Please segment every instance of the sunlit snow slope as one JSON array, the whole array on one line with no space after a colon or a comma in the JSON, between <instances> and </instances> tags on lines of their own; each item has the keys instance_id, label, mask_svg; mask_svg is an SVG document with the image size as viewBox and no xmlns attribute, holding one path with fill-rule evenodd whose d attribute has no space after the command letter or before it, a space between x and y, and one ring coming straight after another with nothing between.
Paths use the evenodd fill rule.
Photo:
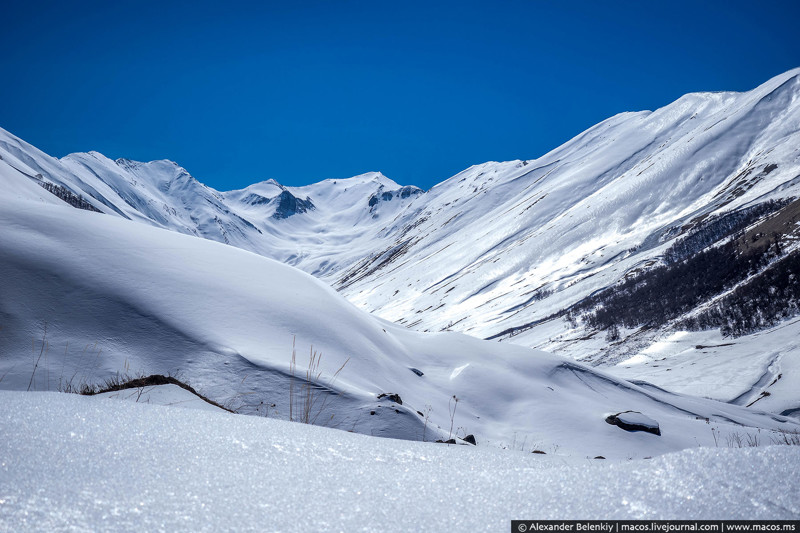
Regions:
<instances>
[{"instance_id":1,"label":"sunlit snow slope","mask_svg":"<svg viewBox=\"0 0 800 533\"><path fill-rule=\"evenodd\" d=\"M469 169L434 187L410 206L405 219L384 249L336 278L335 283L352 302L383 317L424 330L454 329L485 338L505 333L521 333L512 342L569 352L569 346L548 344L549 332L529 327L654 260L690 222L703 215L725 211L772 198L800 196L800 70L792 70L747 93L692 93L655 112L622 113L599 124L537 160L482 164Z\"/></svg>"},{"instance_id":2,"label":"sunlit snow slope","mask_svg":"<svg viewBox=\"0 0 800 533\"><path fill-rule=\"evenodd\" d=\"M33 182L55 184L83 197L97 209L105 213L228 244L293 265L318 276L337 270L372 252L375 247L376 232L423 191L415 187L402 187L377 172L340 180L326 180L306 187L288 188L271 179L237 191L219 192L200 183L183 168L171 161L162 160L145 163L122 159L112 160L96 152L70 154L59 161L0 128L0 163L8 172L27 177Z\"/></svg>"}]
</instances>

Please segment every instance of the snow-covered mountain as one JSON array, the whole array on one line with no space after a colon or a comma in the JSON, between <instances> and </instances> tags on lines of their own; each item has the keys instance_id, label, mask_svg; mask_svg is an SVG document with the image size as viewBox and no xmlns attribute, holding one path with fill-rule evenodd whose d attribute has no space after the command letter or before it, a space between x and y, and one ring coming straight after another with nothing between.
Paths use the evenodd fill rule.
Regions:
<instances>
[{"instance_id":1,"label":"snow-covered mountain","mask_svg":"<svg viewBox=\"0 0 800 533\"><path fill-rule=\"evenodd\" d=\"M54 159L6 132L0 132L0 156L19 171L66 187L105 212L233 245L293 265L329 282L357 305L390 320L421 330L453 329L483 338L515 333L517 343L571 353L568 343L548 343L551 334L530 326L658 259L667 247L702 218L770 200L797 196L800 169L800 68L776 77L749 93L692 93L655 112L622 113L601 123L537 160L482 164L468 169L425 192L413 187L402 187L377 172L342 180L328 180L304 187L283 187L272 179L239 191L219 192L199 183L177 164L166 160L146 163L109 159L95 152Z\"/></svg>"},{"instance_id":2,"label":"snow-covered mountain","mask_svg":"<svg viewBox=\"0 0 800 533\"><path fill-rule=\"evenodd\" d=\"M55 199L35 184L45 185L73 205L87 204L104 214L227 244L292 265L325 281L357 306L384 319L419 331L451 330L542 349L600 365L631 379L645 378L661 386L746 405L754 401L772 412L794 414L800 408L797 339L800 327L795 320L733 340L713 331L686 332L679 322L710 307L732 289L727 286L662 324L625 326L613 336L587 322L593 312L590 297L661 264L677 243L708 231L709 225L735 216L746 220L747 239L759 238L759 228L775 219L787 221L779 239L784 254L796 251L796 205L788 202L800 194L800 68L778 76L748 93L700 93L687 95L660 110L620 114L603 122L536 160L487 163L472 167L425 192L412 186L403 187L378 173L290 188L270 179L238 191L218 192L196 181L185 169L170 161L142 163L121 159L113 161L94 151L55 159L0 129L0 173L7 178L5 197ZM736 284L742 284L782 262L774 257ZM733 234L723 232L696 250L717 247ZM248 272L237 273L245 292L255 287ZM702 359L703 380L692 369ZM326 353L331 348L309 340Z\"/></svg>"},{"instance_id":3,"label":"snow-covered mountain","mask_svg":"<svg viewBox=\"0 0 800 533\"><path fill-rule=\"evenodd\" d=\"M749 93L693 93L655 112L624 113L608 119L537 160L480 164L434 187L408 209L414 213L397 230L393 243L335 279L337 285L355 304L391 320L434 332L448 327L484 338L506 333L518 334L513 342L569 351L564 344L548 343L551 333L530 326L657 260L674 241L702 218L772 199L800 196L800 69L779 76Z\"/></svg>"},{"instance_id":4,"label":"snow-covered mountain","mask_svg":"<svg viewBox=\"0 0 800 533\"><path fill-rule=\"evenodd\" d=\"M304 187L285 187L273 180L260 182L238 191L220 192L202 184L176 163L165 160L144 163L122 159L112 160L96 152L71 154L61 159L51 157L4 130L0 130L0 158L8 170L42 183L63 187L75 196L79 195L101 212L228 244L287 263L319 276L329 274L372 252L376 247L376 232L423 191L415 187L402 187L379 173L373 172L347 179L324 181Z\"/></svg>"}]
</instances>

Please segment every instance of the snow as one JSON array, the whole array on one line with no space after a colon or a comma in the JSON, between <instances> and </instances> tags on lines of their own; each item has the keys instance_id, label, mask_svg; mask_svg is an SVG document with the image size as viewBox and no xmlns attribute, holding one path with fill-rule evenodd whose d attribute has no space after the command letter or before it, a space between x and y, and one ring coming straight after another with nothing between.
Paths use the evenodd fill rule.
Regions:
<instances>
[{"instance_id":1,"label":"snow","mask_svg":"<svg viewBox=\"0 0 800 533\"><path fill-rule=\"evenodd\" d=\"M800 171L800 134L795 127L800 119L800 68L779 75L747 93L695 93L657 110L620 114L604 121L534 161L489 162L471 167L425 192L368 205L371 198L403 187L376 171L345 179L329 179L303 187L285 187L270 179L238 191L218 192L204 185L173 161L139 162L109 159L95 151L55 160L7 132L0 131L0 155L31 176L38 174L81 193L106 213L225 243L295 266L339 288L356 305L389 320L423 330L452 329L485 338L538 321L656 259L678 234L673 231L699 216L722 212L769 199L800 195L796 178ZM553 341L546 325L510 339L516 343L582 358L593 346ZM274 220L275 198L283 191L313 202L316 209L281 220Z\"/></svg>"},{"instance_id":2,"label":"snow","mask_svg":"<svg viewBox=\"0 0 800 533\"><path fill-rule=\"evenodd\" d=\"M178 375L210 399L245 413L288 419L290 391L303 387L308 353L315 349L320 355L320 377L313 378L317 423L371 435L418 440L475 434L479 444L500 447L537 446L575 456L645 457L715 442L711 422L721 434L793 430L797 423L771 414L630 383L557 356L506 343L483 341L457 333L424 334L379 320L354 307L328 285L296 269L234 247L102 214L29 200L0 198L0 314L3 318L1 374L3 389L57 390L63 384L99 383L120 373ZM663 437L625 433L603 421L607 412L642 411L659 420ZM296 346L299 376L291 378L290 363L293 342ZM377 399L381 393L399 393L403 405Z\"/></svg>"},{"instance_id":3,"label":"snow","mask_svg":"<svg viewBox=\"0 0 800 533\"><path fill-rule=\"evenodd\" d=\"M683 331L667 334L640 353L610 369L615 376L634 381L646 381L672 391L755 407L778 413L800 413L800 399L797 394L800 389L800 318L795 318L767 330L737 338L725 338L717 331L687 332Z\"/></svg>"},{"instance_id":4,"label":"snow","mask_svg":"<svg viewBox=\"0 0 800 533\"><path fill-rule=\"evenodd\" d=\"M48 390L102 381L119 373L176 373L213 400L247 413L287 419L291 408L290 391L302 386L308 353L321 353L320 377L312 379L319 423L365 434L419 441L474 434L481 446L542 448L572 456L643 457L714 444L718 436L794 429L798 404L797 328L774 329L731 348L724 340L694 342L715 349L680 350L666 370L653 360L663 338L644 339L638 364L608 369L632 381L528 347L545 347L578 359L609 344L599 335L587 336L559 319L544 321L501 342L484 342L444 328L485 337L544 317L658 259L675 228L697 216L797 192L800 157L797 147L798 71L791 71L748 93L692 94L658 111L614 116L535 161L490 162L472 167L424 193L403 188L378 172L290 189L268 180L239 191L219 192L203 185L173 161L113 161L95 152L54 159L7 132L0 131L0 204L0 388ZM634 410L658 420L663 435L627 434L605 423L606 414ZM76 210L55 199L36 183L42 179L65 185L92 201L104 214ZM314 201L315 209L276 222L272 200L284 191ZM775 161L779 167L733 195L743 168L756 175ZM289 363L294 345L301 376L292 377ZM403 405L377 399L381 393L399 393ZM271 201L249 201L256 194Z\"/></svg>"},{"instance_id":5,"label":"snow","mask_svg":"<svg viewBox=\"0 0 800 533\"><path fill-rule=\"evenodd\" d=\"M659 425L657 421L641 413L633 411L625 411L627 412L618 413L614 415L619 421L627 425L638 426L654 429L659 429Z\"/></svg>"},{"instance_id":6,"label":"snow","mask_svg":"<svg viewBox=\"0 0 800 533\"><path fill-rule=\"evenodd\" d=\"M434 187L409 209L404 227L412 227L397 240L410 242L402 257L356 281L340 283L344 294L362 308L420 330L438 330L448 327L484 338L543 319L595 291L614 283L629 271L657 258L670 241L658 239L671 228L679 228L699 215L732 209L769 198L798 195L796 176L800 173L797 124L800 119L800 83L797 70L781 75L748 93L693 94L654 112L628 113L610 118L537 160L479 164ZM548 333L535 328L526 335L510 338L511 342L550 350ZM779 168L745 186L739 176L747 168L756 176L771 162ZM567 342L552 346L572 355ZM579 358L584 352L579 348L573 352Z\"/></svg>"},{"instance_id":7,"label":"snow","mask_svg":"<svg viewBox=\"0 0 800 533\"><path fill-rule=\"evenodd\" d=\"M610 461L568 458L466 446L456 446L381 439L284 421L57 394L0 391L0 523L5 530L126 530L208 531L231 530L286 531L317 530L368 531L438 531L454 528L484 531L507 530L511 519L678 519L797 519L800 515L800 448L783 446L752 449L692 449L648 460Z\"/></svg>"},{"instance_id":8,"label":"snow","mask_svg":"<svg viewBox=\"0 0 800 533\"><path fill-rule=\"evenodd\" d=\"M421 331L452 330L536 348L601 365L614 365L620 361L602 355L604 336L564 327L563 320L546 320L552 314L636 270L655 263L684 227L697 217L727 211L771 199L800 196L800 131L800 69L794 69L767 81L749 93L691 93L658 110L624 113L611 117L536 160L489 162L471 167L427 191L369 205L371 199L404 188L376 171L345 179L329 179L303 187L285 187L271 179L237 191L219 192L202 184L174 161L114 161L94 151L56 159L0 129L0 174L6 177L3 190L49 202L47 195L29 190L36 175L82 194L106 214L220 242L290 264L334 286L356 306L385 319ZM276 221L274 199L283 191L313 202L315 209ZM743 364L733 387L742 391L755 386L764 372L741 356L733 358ZM796 392L776 388L769 402L795 407L799 400Z\"/></svg>"}]
</instances>

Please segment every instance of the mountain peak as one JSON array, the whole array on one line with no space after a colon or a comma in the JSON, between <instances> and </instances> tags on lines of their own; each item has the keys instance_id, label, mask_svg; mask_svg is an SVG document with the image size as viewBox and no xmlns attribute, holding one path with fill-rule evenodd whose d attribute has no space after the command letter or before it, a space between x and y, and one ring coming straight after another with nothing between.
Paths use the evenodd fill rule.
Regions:
<instances>
[{"instance_id":1,"label":"mountain peak","mask_svg":"<svg viewBox=\"0 0 800 533\"><path fill-rule=\"evenodd\" d=\"M276 180L271 178L260 183L262 183L268 185L276 186L282 189L286 188Z\"/></svg>"}]
</instances>

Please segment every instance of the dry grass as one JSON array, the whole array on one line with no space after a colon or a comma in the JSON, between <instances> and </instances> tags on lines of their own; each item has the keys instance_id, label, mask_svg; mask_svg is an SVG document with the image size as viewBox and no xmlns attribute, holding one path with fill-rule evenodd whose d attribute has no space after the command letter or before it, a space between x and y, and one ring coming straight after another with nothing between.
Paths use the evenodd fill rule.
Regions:
<instances>
[{"instance_id":1,"label":"dry grass","mask_svg":"<svg viewBox=\"0 0 800 533\"><path fill-rule=\"evenodd\" d=\"M790 431L786 430L780 430L778 436L772 436L771 440L773 444L779 445L800 446L800 430L794 430Z\"/></svg>"},{"instance_id":2,"label":"dry grass","mask_svg":"<svg viewBox=\"0 0 800 533\"><path fill-rule=\"evenodd\" d=\"M450 414L451 422L448 439L452 439L454 420L457 408L458 402L461 400L454 394L450 399L448 403L448 407Z\"/></svg>"},{"instance_id":3,"label":"dry grass","mask_svg":"<svg viewBox=\"0 0 800 533\"><path fill-rule=\"evenodd\" d=\"M323 383L323 373L321 369L322 354L310 347L308 362L305 371L305 376L297 391L295 385L297 373L297 364L296 341L293 339L292 354L290 362L289 409L289 420L309 424L319 424L321 415L329 408L329 402L334 395L325 389L332 388L339 375L349 362L349 358L335 371L330 379ZM326 422L333 418L332 413Z\"/></svg>"},{"instance_id":4,"label":"dry grass","mask_svg":"<svg viewBox=\"0 0 800 533\"><path fill-rule=\"evenodd\" d=\"M754 433L731 433L725 436L725 442L728 448L739 448L758 447L770 445L779 445L800 446L800 430L778 430L768 431L770 442L765 442L762 438L761 429ZM715 445L719 447L719 431L715 431L712 427L712 434L714 437Z\"/></svg>"},{"instance_id":5,"label":"dry grass","mask_svg":"<svg viewBox=\"0 0 800 533\"><path fill-rule=\"evenodd\" d=\"M186 383L173 376L156 374L132 378L118 374L107 379L100 385L85 385L81 387L79 394L86 395L93 395L131 389L139 389L139 397L146 387L150 387L171 384L175 385L189 392L208 403L228 412L235 412L230 409L214 401L203 395Z\"/></svg>"},{"instance_id":6,"label":"dry grass","mask_svg":"<svg viewBox=\"0 0 800 533\"><path fill-rule=\"evenodd\" d=\"M34 386L35 375L38 368L40 362L43 356L47 352L49 348L46 337L47 337L47 323L45 323L44 328L41 348L39 352L38 359L35 355L35 345L32 345L32 349L34 356L34 362L30 380L26 391L30 391L32 386Z\"/></svg>"}]
</instances>

